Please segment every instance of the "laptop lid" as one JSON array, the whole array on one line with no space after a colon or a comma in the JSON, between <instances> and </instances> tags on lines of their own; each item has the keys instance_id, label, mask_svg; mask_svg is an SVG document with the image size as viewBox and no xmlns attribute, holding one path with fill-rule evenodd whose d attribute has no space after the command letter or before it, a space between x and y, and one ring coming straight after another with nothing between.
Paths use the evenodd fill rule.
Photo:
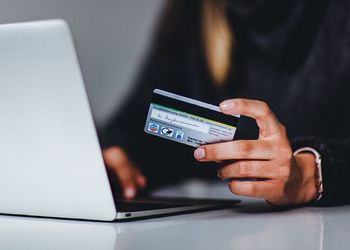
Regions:
<instances>
[{"instance_id":1,"label":"laptop lid","mask_svg":"<svg viewBox=\"0 0 350 250\"><path fill-rule=\"evenodd\" d=\"M0 25L0 201L0 213L11 214L101 220L109 221L116 219L116 210L101 153L87 97L76 54L69 29L66 23L61 20L53 20L23 23Z\"/></svg>"}]
</instances>

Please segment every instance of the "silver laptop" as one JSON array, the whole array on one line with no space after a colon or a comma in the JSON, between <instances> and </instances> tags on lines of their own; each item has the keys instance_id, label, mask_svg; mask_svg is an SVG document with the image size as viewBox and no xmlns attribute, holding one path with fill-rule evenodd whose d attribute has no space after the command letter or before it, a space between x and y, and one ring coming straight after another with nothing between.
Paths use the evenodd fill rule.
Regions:
<instances>
[{"instance_id":1,"label":"silver laptop","mask_svg":"<svg viewBox=\"0 0 350 250\"><path fill-rule=\"evenodd\" d=\"M134 201L130 203L115 202L105 168L88 101L78 61L68 25L63 20L51 20L23 23L0 25L0 214L8 214L107 221L142 218L149 216L163 215L222 207L222 203L172 200L165 201Z\"/></svg>"}]
</instances>

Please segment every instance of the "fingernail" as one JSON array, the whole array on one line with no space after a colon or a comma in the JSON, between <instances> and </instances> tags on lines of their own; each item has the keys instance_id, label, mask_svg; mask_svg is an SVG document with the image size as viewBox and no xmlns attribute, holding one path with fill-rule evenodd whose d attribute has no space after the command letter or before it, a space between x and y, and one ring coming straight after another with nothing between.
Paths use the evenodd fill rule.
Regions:
<instances>
[{"instance_id":1,"label":"fingernail","mask_svg":"<svg viewBox=\"0 0 350 250\"><path fill-rule=\"evenodd\" d=\"M134 198L135 196L135 190L132 188L127 188L124 193L125 197L128 198Z\"/></svg>"},{"instance_id":2,"label":"fingernail","mask_svg":"<svg viewBox=\"0 0 350 250\"><path fill-rule=\"evenodd\" d=\"M232 109L234 107L234 103L231 101L223 101L220 105L220 109L224 111L226 111Z\"/></svg>"},{"instance_id":3,"label":"fingernail","mask_svg":"<svg viewBox=\"0 0 350 250\"><path fill-rule=\"evenodd\" d=\"M205 150L202 148L197 148L194 152L194 157L197 159L203 159L205 156Z\"/></svg>"},{"instance_id":4,"label":"fingernail","mask_svg":"<svg viewBox=\"0 0 350 250\"><path fill-rule=\"evenodd\" d=\"M220 171L217 172L217 177L222 180L223 180L222 176L220 175Z\"/></svg>"},{"instance_id":5,"label":"fingernail","mask_svg":"<svg viewBox=\"0 0 350 250\"><path fill-rule=\"evenodd\" d=\"M137 179L140 186L141 184L141 187L145 187L146 185L146 178L143 176L138 176Z\"/></svg>"}]
</instances>

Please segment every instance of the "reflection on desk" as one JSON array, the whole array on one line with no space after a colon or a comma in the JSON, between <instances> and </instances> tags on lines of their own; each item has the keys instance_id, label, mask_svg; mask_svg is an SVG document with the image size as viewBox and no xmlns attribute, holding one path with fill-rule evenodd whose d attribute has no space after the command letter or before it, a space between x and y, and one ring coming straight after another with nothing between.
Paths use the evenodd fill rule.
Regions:
<instances>
[{"instance_id":1,"label":"reflection on desk","mask_svg":"<svg viewBox=\"0 0 350 250\"><path fill-rule=\"evenodd\" d=\"M318 208L308 207L295 209L287 211L277 211L260 200L244 199L242 204L232 209L213 211L147 220L123 223L107 223L49 219L8 216L0 216L0 249L111 249L162 249L208 249L212 250L231 249L276 249L280 250L287 249L309 250L316 249L349 249L347 240L350 227L350 206L331 208ZM224 185L210 184L207 190L207 194L215 193L217 198L231 197ZM188 195L186 184L182 186L159 192L169 194ZM202 192L201 197L206 196ZM213 198L211 194L207 196Z\"/></svg>"},{"instance_id":2,"label":"reflection on desk","mask_svg":"<svg viewBox=\"0 0 350 250\"><path fill-rule=\"evenodd\" d=\"M101 223L96 223L64 220L44 219L9 216L0 216L0 249L5 249L9 250L16 249L34 249L38 250L45 249L92 249L111 250L116 248L116 233L115 228Z\"/></svg>"}]
</instances>

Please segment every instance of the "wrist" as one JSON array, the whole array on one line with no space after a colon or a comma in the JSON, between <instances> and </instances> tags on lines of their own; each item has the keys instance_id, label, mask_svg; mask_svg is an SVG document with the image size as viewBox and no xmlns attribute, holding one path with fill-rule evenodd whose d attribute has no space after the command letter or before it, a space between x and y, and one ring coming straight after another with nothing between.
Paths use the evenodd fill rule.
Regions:
<instances>
[{"instance_id":1,"label":"wrist","mask_svg":"<svg viewBox=\"0 0 350 250\"><path fill-rule=\"evenodd\" d=\"M298 204L307 203L314 200L318 198L317 181L317 166L316 159L315 155L309 152L302 152L294 155L295 163L296 161L296 166L300 175L299 185L297 199L296 201Z\"/></svg>"}]
</instances>

